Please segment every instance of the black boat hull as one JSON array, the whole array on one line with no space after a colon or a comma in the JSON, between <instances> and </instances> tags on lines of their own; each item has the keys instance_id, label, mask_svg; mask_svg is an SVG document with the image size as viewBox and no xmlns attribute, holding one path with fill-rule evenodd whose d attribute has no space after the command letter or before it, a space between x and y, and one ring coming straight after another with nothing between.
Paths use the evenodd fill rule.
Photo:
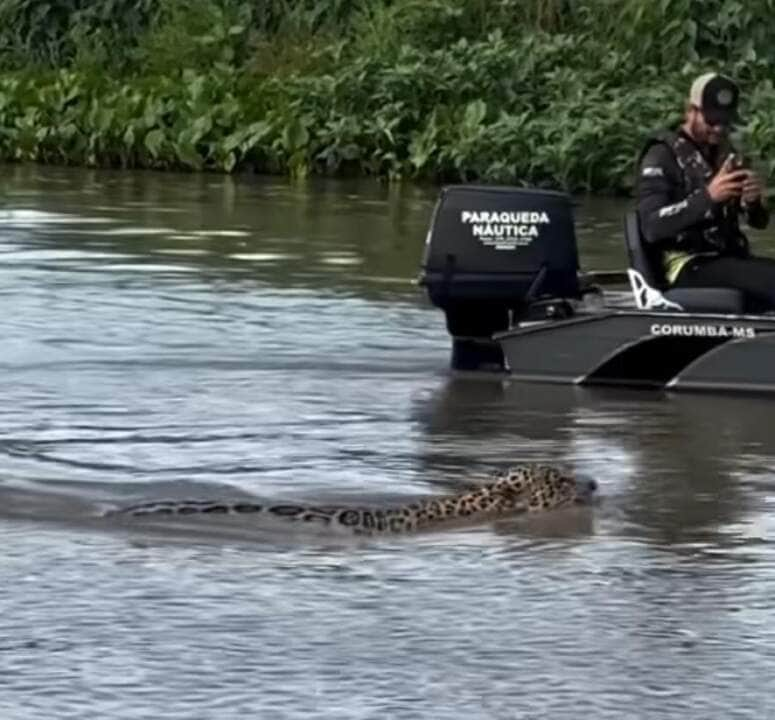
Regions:
<instances>
[{"instance_id":1,"label":"black boat hull","mask_svg":"<svg viewBox=\"0 0 775 720\"><path fill-rule=\"evenodd\" d=\"M566 320L526 323L495 335L503 351L507 370L514 378L536 381L590 385L620 385L701 391L775 392L775 316L734 316L618 310L604 311L578 315Z\"/></svg>"}]
</instances>

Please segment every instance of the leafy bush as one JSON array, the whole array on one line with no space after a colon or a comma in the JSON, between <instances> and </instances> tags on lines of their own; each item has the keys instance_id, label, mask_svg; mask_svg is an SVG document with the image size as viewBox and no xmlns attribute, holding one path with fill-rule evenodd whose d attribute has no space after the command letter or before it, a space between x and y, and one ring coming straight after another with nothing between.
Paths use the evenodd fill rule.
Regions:
<instances>
[{"instance_id":1,"label":"leafy bush","mask_svg":"<svg viewBox=\"0 0 775 720\"><path fill-rule=\"evenodd\" d=\"M31 65L52 67L70 64L80 57L97 55L104 61L110 60L120 65L138 37L148 28L152 21L157 0L4 0L0 5L0 65L6 69L19 68Z\"/></svg>"},{"instance_id":2,"label":"leafy bush","mask_svg":"<svg viewBox=\"0 0 775 720\"><path fill-rule=\"evenodd\" d=\"M771 177L775 171L775 131L770 124L775 101L770 69L775 58L774 0L475 0L8 0L0 6L0 60L8 70L0 77L0 156L6 159L118 166L308 174L367 174L395 179L466 180L536 184L577 190L620 191L629 189L635 156L645 131L678 122L691 78L710 67L728 71L744 85L747 128L741 138L747 153L762 158Z\"/></svg>"}]
</instances>

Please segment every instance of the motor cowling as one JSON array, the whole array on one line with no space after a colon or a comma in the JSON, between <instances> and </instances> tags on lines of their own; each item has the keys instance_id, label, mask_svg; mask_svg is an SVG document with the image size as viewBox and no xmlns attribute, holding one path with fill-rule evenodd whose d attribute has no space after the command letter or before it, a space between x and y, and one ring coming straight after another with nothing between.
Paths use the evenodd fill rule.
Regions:
<instances>
[{"instance_id":1,"label":"motor cowling","mask_svg":"<svg viewBox=\"0 0 775 720\"><path fill-rule=\"evenodd\" d=\"M420 284L426 288L431 302L445 312L448 330L453 337L489 338L495 333L508 328L510 316L517 318L526 316L532 304L546 298L577 298L580 293L578 274L579 265L571 197L565 193L522 188L460 185L443 188L433 214L422 261Z\"/></svg>"}]
</instances>

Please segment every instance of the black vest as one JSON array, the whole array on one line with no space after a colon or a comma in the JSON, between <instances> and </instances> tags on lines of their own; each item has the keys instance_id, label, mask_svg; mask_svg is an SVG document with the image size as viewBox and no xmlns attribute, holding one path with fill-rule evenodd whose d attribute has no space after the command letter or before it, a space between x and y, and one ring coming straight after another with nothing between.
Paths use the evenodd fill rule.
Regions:
<instances>
[{"instance_id":1,"label":"black vest","mask_svg":"<svg viewBox=\"0 0 775 720\"><path fill-rule=\"evenodd\" d=\"M721 204L716 204L712 212L705 220L678 234L666 249L673 248L692 253L709 252L718 252L729 255L747 255L748 243L739 226L739 200L734 200ZM717 170L701 152L697 146L683 134L665 130L649 137L639 157L639 166L648 149L656 143L662 143L671 149L682 176L683 188L676 188L677 194L673 201L678 202L697 190L705 188L715 174ZM718 158L725 158L733 151L731 146L723 144L718 146Z\"/></svg>"}]
</instances>

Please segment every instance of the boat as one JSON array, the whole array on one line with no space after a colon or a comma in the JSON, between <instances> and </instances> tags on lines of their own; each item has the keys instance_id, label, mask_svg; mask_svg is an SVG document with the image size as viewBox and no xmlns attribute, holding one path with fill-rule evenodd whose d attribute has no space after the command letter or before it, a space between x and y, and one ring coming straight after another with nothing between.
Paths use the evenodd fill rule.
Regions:
<instances>
[{"instance_id":1,"label":"boat","mask_svg":"<svg viewBox=\"0 0 775 720\"><path fill-rule=\"evenodd\" d=\"M525 381L667 389L673 391L775 392L775 313L745 314L743 293L730 287L668 288L657 282L656 261L643 240L635 211L623 217L623 243L629 265L624 273L583 272L579 266L573 196L557 191L505 186L452 185L442 188L428 229L418 283L424 288L431 303L443 311L452 341L450 365L457 372L497 372Z\"/></svg>"}]
</instances>

